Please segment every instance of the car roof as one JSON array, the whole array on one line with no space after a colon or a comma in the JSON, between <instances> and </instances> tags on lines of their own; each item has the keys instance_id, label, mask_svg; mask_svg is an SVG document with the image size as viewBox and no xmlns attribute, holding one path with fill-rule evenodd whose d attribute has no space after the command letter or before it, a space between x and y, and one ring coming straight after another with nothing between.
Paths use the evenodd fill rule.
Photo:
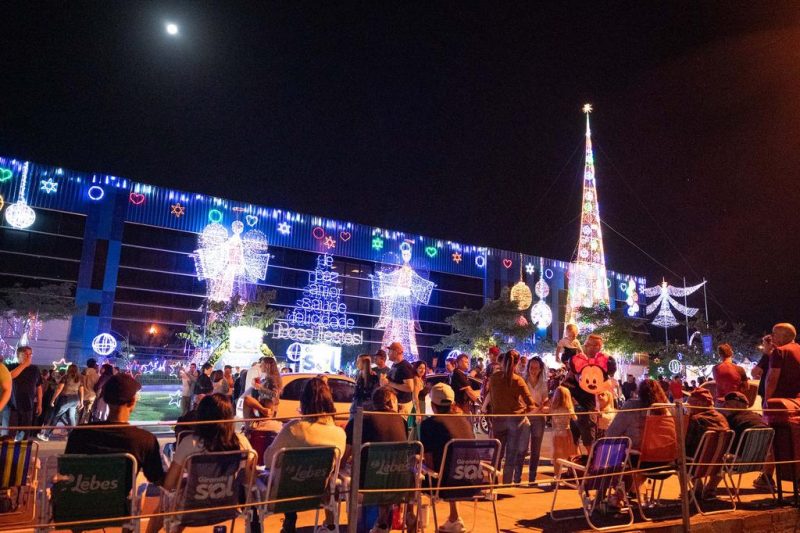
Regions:
<instances>
[{"instance_id":1,"label":"car roof","mask_svg":"<svg viewBox=\"0 0 800 533\"><path fill-rule=\"evenodd\" d=\"M332 379L348 381L348 382L355 383L354 379L348 376L336 374L303 373L288 373L284 374L281 374L281 380L285 382L303 378L304 379L308 379L321 376L325 376L328 380Z\"/></svg>"}]
</instances>

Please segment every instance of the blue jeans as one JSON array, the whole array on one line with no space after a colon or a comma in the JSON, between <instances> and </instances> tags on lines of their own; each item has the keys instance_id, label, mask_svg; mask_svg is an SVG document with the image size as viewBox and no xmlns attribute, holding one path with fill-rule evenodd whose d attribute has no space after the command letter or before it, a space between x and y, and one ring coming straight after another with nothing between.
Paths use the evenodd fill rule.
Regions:
<instances>
[{"instance_id":1,"label":"blue jeans","mask_svg":"<svg viewBox=\"0 0 800 533\"><path fill-rule=\"evenodd\" d=\"M529 416L530 426L530 445L529 482L533 483L536 478L537 470L540 457L541 449L545 428L545 416Z\"/></svg>"},{"instance_id":2,"label":"blue jeans","mask_svg":"<svg viewBox=\"0 0 800 533\"><path fill-rule=\"evenodd\" d=\"M494 434L501 444L501 457L505 457L503 468L503 484L508 484L512 482L521 482L522 470L525 454L527 450L530 436L530 425L526 416L518 417L496 417L493 422Z\"/></svg>"},{"instance_id":3,"label":"blue jeans","mask_svg":"<svg viewBox=\"0 0 800 533\"><path fill-rule=\"evenodd\" d=\"M67 426L72 426L76 425L78 403L79 405L79 399L78 395L61 395L58 399L49 421L47 425L54 426L61 422ZM51 429L45 429L42 433L49 438L53 430Z\"/></svg>"}]
</instances>

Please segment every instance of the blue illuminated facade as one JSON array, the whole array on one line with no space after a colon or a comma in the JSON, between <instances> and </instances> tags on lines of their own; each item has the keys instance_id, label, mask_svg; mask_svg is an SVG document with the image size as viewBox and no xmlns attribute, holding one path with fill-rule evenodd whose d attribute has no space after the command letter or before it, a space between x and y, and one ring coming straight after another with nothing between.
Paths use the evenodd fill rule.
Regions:
<instances>
[{"instance_id":1,"label":"blue illuminated facade","mask_svg":"<svg viewBox=\"0 0 800 533\"><path fill-rule=\"evenodd\" d=\"M419 309L421 356L433 356L432 346L450 330L443 319L464 307L477 308L520 279L520 261L535 268L522 268L524 280L531 288L543 274L551 288L547 301L554 313L548 336L557 340L563 327L567 262L544 258L540 273L540 257L325 218L144 184L115 176L84 173L30 163L27 202L36 211L37 219L28 229L13 229L4 219L0 228L0 285L63 281L75 284L77 312L72 322L66 350L69 359L82 360L92 355L91 340L99 333L112 331L136 345L139 353L177 354L183 347L175 335L189 319L202 322L205 283L197 279L192 255L197 246L197 236L213 220L229 228L236 219L244 223L245 230L258 229L267 236L271 257L266 279L257 285L277 290L276 306L288 312L295 305L321 253L334 256L342 281L342 300L357 329L364 331L364 343L346 354L376 351L382 334L373 328L379 314L379 303L371 297L370 276L383 264L399 264L399 246L406 241L413 247L413 267L437 284L430 304ZM23 161L0 157L0 190L5 206L17 201L17 190ZM626 282L631 276L609 271L611 306L624 305ZM267 340L278 356L286 347ZM645 287L645 279L636 276L637 287Z\"/></svg>"}]
</instances>

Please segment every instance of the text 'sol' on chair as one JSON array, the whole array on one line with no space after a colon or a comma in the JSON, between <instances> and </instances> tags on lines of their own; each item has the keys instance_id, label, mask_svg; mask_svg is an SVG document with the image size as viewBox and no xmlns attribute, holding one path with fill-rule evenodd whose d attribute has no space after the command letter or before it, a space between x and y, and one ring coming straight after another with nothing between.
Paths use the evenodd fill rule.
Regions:
<instances>
[{"instance_id":1,"label":"text 'sol' on chair","mask_svg":"<svg viewBox=\"0 0 800 533\"><path fill-rule=\"evenodd\" d=\"M38 486L39 465L38 460L38 443L31 441L24 441L2 440L0 444L0 505L0 527L24 524L33 521L36 515L36 493Z\"/></svg>"},{"instance_id":2,"label":"text 'sol' on chair","mask_svg":"<svg viewBox=\"0 0 800 533\"><path fill-rule=\"evenodd\" d=\"M733 511L735 510L735 500L727 483L725 466L723 464L725 457L729 452L735 433L731 430L708 430L702 436L694 456L687 461L688 497L695 505L699 513L703 515L715 514ZM698 500L698 492L708 485L711 480L717 477L721 478L731 502L731 509L725 509L714 511L703 511Z\"/></svg>"},{"instance_id":3,"label":"text 'sol' on chair","mask_svg":"<svg viewBox=\"0 0 800 533\"><path fill-rule=\"evenodd\" d=\"M751 472L760 472L771 448L775 432L772 428L750 428L741 433L740 439L734 452L724 456L725 468L730 479L732 491L737 501L741 504L739 491L743 474ZM775 492L771 483L769 487L772 498L775 499ZM738 479L734 482L733 476L738 474Z\"/></svg>"},{"instance_id":4,"label":"text 'sol' on chair","mask_svg":"<svg viewBox=\"0 0 800 533\"><path fill-rule=\"evenodd\" d=\"M561 468L555 480L556 483L550 513L551 518L556 521L571 519L581 515L556 516L555 506L559 489L562 484L567 487L577 489L583 513L591 528L602 531L627 528L634 522L634 516L629 504L624 486L623 477L629 466L629 453L632 441L627 437L607 437L599 439L593 443L586 466L562 459L556 459L557 463ZM591 519L593 512L606 503L609 494L619 492L621 506L617 511L628 515L629 521L623 524L599 527ZM575 477L569 481L562 478L567 470ZM616 491L621 485L623 490Z\"/></svg>"},{"instance_id":5,"label":"text 'sol' on chair","mask_svg":"<svg viewBox=\"0 0 800 533\"><path fill-rule=\"evenodd\" d=\"M340 455L337 448L330 446L298 448L282 448L275 453L265 474L267 478L264 499L267 503L260 507L262 526L264 520L272 514L276 514L316 510L314 529L319 524L319 509L329 509L333 514L337 533L339 529L338 504L332 496L338 471Z\"/></svg>"},{"instance_id":6,"label":"text 'sol' on chair","mask_svg":"<svg viewBox=\"0 0 800 533\"><path fill-rule=\"evenodd\" d=\"M164 527L167 533L177 532L187 527L204 527L231 521L229 532L233 532L236 518L243 515L244 509L239 505L249 503L253 488L256 453L250 450L231 450L233 451L195 453L188 456L182 468L179 484L175 492L164 499L168 504L163 507L164 511L180 513L164 518Z\"/></svg>"},{"instance_id":7,"label":"text 'sol' on chair","mask_svg":"<svg viewBox=\"0 0 800 533\"><path fill-rule=\"evenodd\" d=\"M437 501L475 501L476 508L478 501L490 501L494 515L496 530L499 533L499 527L494 490L494 485L498 484L498 468L500 448L500 441L496 439L481 440L473 439L452 439L444 446L442 462L438 473L426 467L424 471L428 476L431 504L433 511L436 531L438 531L438 519L435 505Z\"/></svg>"},{"instance_id":8,"label":"text 'sol' on chair","mask_svg":"<svg viewBox=\"0 0 800 533\"><path fill-rule=\"evenodd\" d=\"M640 515L645 520L652 520L644 514L644 508L660 505L663 487L665 480L672 476L678 474L677 463L680 452L676 429L676 418L670 415L650 415L645 418L645 424L642 435L640 450L631 450L631 463L636 465L634 469L647 467L648 471L633 475L642 477L648 482L642 493L639 483L634 482Z\"/></svg>"},{"instance_id":9,"label":"text 'sol' on chair","mask_svg":"<svg viewBox=\"0 0 800 533\"><path fill-rule=\"evenodd\" d=\"M94 530L109 527L121 527L138 533L140 523L135 495L134 485L138 469L136 459L130 454L119 453L98 455L61 455L48 459L45 470L48 475L53 472L52 461L55 460L55 472L51 480L52 486L41 491L42 498L40 507L42 511L41 523L54 523L49 529L69 529L73 531ZM92 521L93 522L60 527L60 523Z\"/></svg>"}]
</instances>

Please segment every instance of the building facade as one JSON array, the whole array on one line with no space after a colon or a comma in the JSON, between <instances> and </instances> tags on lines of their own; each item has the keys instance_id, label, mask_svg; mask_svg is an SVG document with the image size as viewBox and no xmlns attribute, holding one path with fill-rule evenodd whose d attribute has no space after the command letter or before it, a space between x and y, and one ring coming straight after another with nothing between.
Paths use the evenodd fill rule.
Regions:
<instances>
[{"instance_id":1,"label":"building facade","mask_svg":"<svg viewBox=\"0 0 800 533\"><path fill-rule=\"evenodd\" d=\"M363 343L342 346L342 359L349 359L362 352L373 352L382 344L384 331L376 327L381 313L381 300L374 298L374 276L403 264L403 250L411 256L408 264L420 276L435 284L426 303L415 308L418 325L416 340L421 358L434 357L433 346L451 331L445 318L466 307L476 309L521 279L531 288L543 277L551 289L545 300L554 314L552 324L538 336L559 339L565 314L568 262L319 217L130 181L120 177L78 172L0 157L0 193L3 215L21 200L34 210L35 221L22 216L3 216L0 228L0 286L68 283L75 286L76 311L63 346L66 359L80 362L93 355L92 340L102 332L130 342L138 355L185 356L187 347L176 335L184 330L187 320L202 324L205 315L208 281L197 278L198 236L213 222L233 234L236 224L245 232L262 232L268 244L269 264L264 277L252 283L259 289L276 290L275 307L289 313L302 297L321 256L332 256L330 268L338 274L339 299ZM608 271L610 307L626 306L628 281L634 279L638 288L646 286L644 278ZM264 339L276 355L284 355L293 341L268 332Z\"/></svg>"}]
</instances>

